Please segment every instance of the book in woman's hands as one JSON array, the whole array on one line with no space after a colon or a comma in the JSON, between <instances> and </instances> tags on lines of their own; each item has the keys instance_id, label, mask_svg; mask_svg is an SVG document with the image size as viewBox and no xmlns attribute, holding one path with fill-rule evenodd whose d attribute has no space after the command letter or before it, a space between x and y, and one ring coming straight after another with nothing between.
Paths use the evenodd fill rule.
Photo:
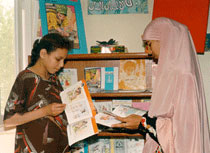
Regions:
<instances>
[{"instance_id":1,"label":"book in woman's hands","mask_svg":"<svg viewBox=\"0 0 210 153\"><path fill-rule=\"evenodd\" d=\"M85 80L82 80L67 88L63 91L60 93L61 99L64 104L66 104L65 112L67 117L68 122L67 131L69 143L70 146L75 143L86 138L98 133L98 129L94 116L96 115L96 111L93 103L86 83Z\"/></svg>"},{"instance_id":2,"label":"book in woman's hands","mask_svg":"<svg viewBox=\"0 0 210 153\"><path fill-rule=\"evenodd\" d=\"M131 106L124 105L120 105L118 106L114 109L115 110L111 112L107 111L104 111L97 114L96 113L95 120L96 118L96 123L106 126L111 127L112 124L117 124L122 122L114 118L117 116L122 117L126 117L132 114L140 115L141 116L145 114L146 112L145 110L141 110L136 108L131 107Z\"/></svg>"}]
</instances>

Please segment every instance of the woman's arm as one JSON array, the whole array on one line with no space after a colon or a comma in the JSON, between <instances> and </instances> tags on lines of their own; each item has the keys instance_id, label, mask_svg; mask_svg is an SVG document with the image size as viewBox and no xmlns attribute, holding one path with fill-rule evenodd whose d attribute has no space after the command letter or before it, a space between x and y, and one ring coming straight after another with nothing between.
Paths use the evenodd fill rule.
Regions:
<instances>
[{"instance_id":1,"label":"woman's arm","mask_svg":"<svg viewBox=\"0 0 210 153\"><path fill-rule=\"evenodd\" d=\"M122 128L133 129L138 129L141 134L145 135L147 133L158 143L156 131L156 122L157 118L156 117L150 118L148 115L148 113L146 113L142 116L136 115L134 114L130 115L127 117L116 117L116 119L121 121L122 123L117 124L113 124L112 127Z\"/></svg>"},{"instance_id":2,"label":"woman's arm","mask_svg":"<svg viewBox=\"0 0 210 153\"><path fill-rule=\"evenodd\" d=\"M23 114L16 113L11 117L5 120L4 121L4 126L5 130L12 129L10 128L15 128L16 126L24 124L37 119L41 118L45 116L56 116L63 112L65 108L66 105L65 104L53 103L46 106L36 110L30 111L32 112L27 112Z\"/></svg>"}]
</instances>

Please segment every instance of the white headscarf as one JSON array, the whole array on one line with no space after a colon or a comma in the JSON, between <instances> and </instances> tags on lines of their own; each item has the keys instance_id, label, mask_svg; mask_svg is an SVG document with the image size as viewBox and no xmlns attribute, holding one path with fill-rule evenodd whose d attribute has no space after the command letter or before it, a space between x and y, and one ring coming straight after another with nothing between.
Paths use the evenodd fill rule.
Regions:
<instances>
[{"instance_id":1,"label":"white headscarf","mask_svg":"<svg viewBox=\"0 0 210 153\"><path fill-rule=\"evenodd\" d=\"M164 152L165 153L210 153L210 139L206 105L203 84L200 68L195 49L189 30L186 26L171 19L161 17L153 20L146 28L143 35L143 40L160 40L160 52L157 70L156 80L155 80L152 97L152 103L149 110L149 116L156 116L157 118L156 127L158 140ZM153 151L157 145L149 138L145 145L144 153L154 152Z\"/></svg>"}]
</instances>

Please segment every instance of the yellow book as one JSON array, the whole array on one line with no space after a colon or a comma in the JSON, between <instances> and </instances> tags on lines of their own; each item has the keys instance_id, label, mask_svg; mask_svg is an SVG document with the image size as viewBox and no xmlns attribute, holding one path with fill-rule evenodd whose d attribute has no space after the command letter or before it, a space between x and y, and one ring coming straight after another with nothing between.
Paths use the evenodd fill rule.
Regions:
<instances>
[{"instance_id":1,"label":"yellow book","mask_svg":"<svg viewBox=\"0 0 210 153\"><path fill-rule=\"evenodd\" d=\"M119 80L119 90L145 90L146 88L146 63L144 59L138 59L134 60L120 60Z\"/></svg>"}]
</instances>

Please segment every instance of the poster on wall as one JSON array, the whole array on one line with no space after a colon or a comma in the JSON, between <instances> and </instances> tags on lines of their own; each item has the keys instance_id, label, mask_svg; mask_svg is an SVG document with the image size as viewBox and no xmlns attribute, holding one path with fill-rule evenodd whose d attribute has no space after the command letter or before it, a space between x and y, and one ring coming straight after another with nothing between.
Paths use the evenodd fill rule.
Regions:
<instances>
[{"instance_id":1,"label":"poster on wall","mask_svg":"<svg viewBox=\"0 0 210 153\"><path fill-rule=\"evenodd\" d=\"M88 15L105 14L139 14L137 13L147 14L148 12L148 0L88 0Z\"/></svg>"},{"instance_id":2,"label":"poster on wall","mask_svg":"<svg viewBox=\"0 0 210 153\"><path fill-rule=\"evenodd\" d=\"M40 11L41 27L41 31L42 35L46 35L48 33L59 33L67 37L71 41L73 41L73 49L68 53L71 54L84 54L88 53L87 48L83 21L81 3L80 5L80 0L39 0Z\"/></svg>"}]
</instances>

